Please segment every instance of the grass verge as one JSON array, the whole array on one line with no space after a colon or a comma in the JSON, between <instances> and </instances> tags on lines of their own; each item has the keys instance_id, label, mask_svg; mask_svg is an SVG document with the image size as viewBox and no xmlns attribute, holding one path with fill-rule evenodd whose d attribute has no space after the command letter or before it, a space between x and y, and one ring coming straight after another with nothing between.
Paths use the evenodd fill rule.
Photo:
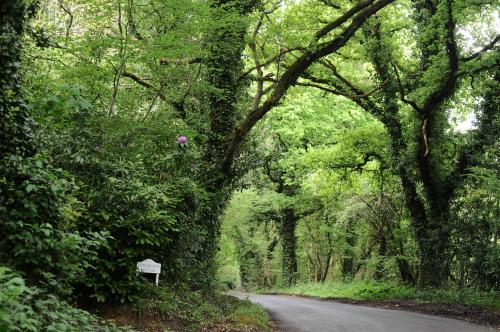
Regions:
<instances>
[{"instance_id":1,"label":"grass verge","mask_svg":"<svg viewBox=\"0 0 500 332\"><path fill-rule=\"evenodd\" d=\"M349 283L337 282L333 282L321 284L317 283L306 283L298 284L290 288L278 288L270 290L260 291L264 293L273 293L309 296L327 299L349 299L363 301L398 300L412 300L418 303L439 304L454 304L475 305L488 308L496 309L500 309L500 295L499 291L483 292L468 288L462 289L453 288L449 289L418 289L415 287L400 285L394 283L372 282L364 282L354 281Z\"/></svg>"}]
</instances>

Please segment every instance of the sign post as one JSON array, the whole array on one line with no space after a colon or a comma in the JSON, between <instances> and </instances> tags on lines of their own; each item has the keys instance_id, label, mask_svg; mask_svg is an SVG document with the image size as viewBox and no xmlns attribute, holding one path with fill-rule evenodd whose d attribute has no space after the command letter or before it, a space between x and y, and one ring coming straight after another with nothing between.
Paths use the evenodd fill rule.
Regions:
<instances>
[{"instance_id":1,"label":"sign post","mask_svg":"<svg viewBox=\"0 0 500 332\"><path fill-rule=\"evenodd\" d=\"M137 263L137 271L141 273L147 273L156 274L155 282L156 286L158 286L159 280L159 276L161 269L161 264L155 262L151 259L147 259L145 260Z\"/></svg>"}]
</instances>

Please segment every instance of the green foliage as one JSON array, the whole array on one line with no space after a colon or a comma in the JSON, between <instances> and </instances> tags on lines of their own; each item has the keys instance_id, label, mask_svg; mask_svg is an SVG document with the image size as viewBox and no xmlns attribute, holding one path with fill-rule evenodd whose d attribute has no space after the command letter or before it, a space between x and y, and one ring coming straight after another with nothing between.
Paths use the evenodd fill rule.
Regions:
<instances>
[{"instance_id":1,"label":"green foliage","mask_svg":"<svg viewBox=\"0 0 500 332\"><path fill-rule=\"evenodd\" d=\"M106 240L100 234L92 233L85 235L77 233L64 219L63 213L68 213L71 203L70 198L75 189L74 184L65 177L60 171L52 169L40 154L30 158L24 158L12 156L3 160L5 166L2 179L0 183L0 209L2 216L1 231L4 235L0 240L1 253L0 258L3 263L22 272L31 283L40 283L58 293L71 293L70 284L80 279L86 266L93 257L93 250L101 245Z\"/></svg>"},{"instance_id":2,"label":"green foliage","mask_svg":"<svg viewBox=\"0 0 500 332\"><path fill-rule=\"evenodd\" d=\"M276 273L279 256L275 254L280 250L276 246L276 226L266 220L259 224L255 222L261 218L261 214L269 210L269 206L279 206L282 197L271 192L258 192L251 189L240 193L235 193L225 213L221 239L219 243L221 250L218 254L219 269L226 269L233 272L229 274L219 274L219 282L229 287L240 286L249 289L256 287L270 287L276 283ZM235 264L237 271L231 269Z\"/></svg>"},{"instance_id":3,"label":"green foliage","mask_svg":"<svg viewBox=\"0 0 500 332\"><path fill-rule=\"evenodd\" d=\"M89 229L95 229L104 230L110 234L112 240L99 253L99 259L94 263L93 271L88 275L85 285L93 289L93 297L100 301L104 301L109 296L125 301L132 299L128 296L137 292L138 280L135 276L135 263L148 257L163 263L165 267L164 271L165 275L173 273L174 267L169 267L175 257L170 257L173 239L180 229L177 201L170 196L171 186L148 185L143 182L144 178L140 179L136 172L142 172L139 164L132 164L130 168L122 168L122 171L130 171L126 178L108 178L101 186L100 191L91 191L88 201L94 203L92 207L96 213L87 213L80 226L89 225Z\"/></svg>"},{"instance_id":4,"label":"green foliage","mask_svg":"<svg viewBox=\"0 0 500 332\"><path fill-rule=\"evenodd\" d=\"M102 322L96 317L85 311L75 308L67 303L62 301L53 295L47 294L46 292L34 287L29 287L25 285L25 281L19 275L4 267L0 267L0 331L7 331L77 331L127 331L130 329L120 328L113 325Z\"/></svg>"},{"instance_id":5,"label":"green foliage","mask_svg":"<svg viewBox=\"0 0 500 332\"><path fill-rule=\"evenodd\" d=\"M413 283L416 258L416 250L406 212L402 206L401 188L393 175L387 171L389 160L386 132L380 122L356 109L353 104L334 97L326 97L314 92L296 91L291 96L295 97L285 102L266 119L259 137L261 144L258 149L263 155L260 169L253 170L245 179L251 188L234 195L227 210L222 234L224 241L232 240L234 249L223 254L238 259L243 287L268 287L285 282L286 269L293 264L293 254L295 250L298 267L291 278L302 282L310 280L322 281L343 278L347 280L358 279L383 278ZM297 239L296 246L283 253L285 239ZM293 210L296 218L286 219L286 210ZM252 259L244 260L241 252L249 252ZM245 285L243 273L254 281ZM277 257L282 259L281 272L277 268ZM292 225L286 235L284 231L288 224Z\"/></svg>"},{"instance_id":6,"label":"green foliage","mask_svg":"<svg viewBox=\"0 0 500 332\"><path fill-rule=\"evenodd\" d=\"M43 284L54 292L67 293L69 284L81 271L79 251L80 237L76 234L70 234L66 231L61 209L65 202L65 193L72 190L71 182L63 179L62 172L54 170L46 161L45 157L38 153L38 147L33 135L33 122L27 105L23 97L21 86L21 60L22 38L26 9L24 1L13 1L1 5L0 38L0 193L0 232L3 236L0 240L0 262L20 271L33 283ZM58 281L63 282L63 271L67 268L67 281L56 287Z\"/></svg>"},{"instance_id":7,"label":"green foliage","mask_svg":"<svg viewBox=\"0 0 500 332\"><path fill-rule=\"evenodd\" d=\"M500 271L498 264L500 257L500 246L498 242L500 226L499 221L499 190L498 161L492 152L498 148L494 146L481 156L480 166L474 167L471 171L461 191L455 200L453 206L457 225L452 234L452 242L455 248L454 253L453 271L460 285L475 284L484 289L498 289L500 280Z\"/></svg>"},{"instance_id":8,"label":"green foliage","mask_svg":"<svg viewBox=\"0 0 500 332\"><path fill-rule=\"evenodd\" d=\"M173 282L186 281L194 274L195 266L192 262L192 254L196 251L201 234L190 224L195 212L193 208L203 201L203 193L189 177L195 172L194 164L197 157L196 144L192 141L187 149L176 144L176 133L182 132L190 134L181 128L170 125L169 121L155 115L145 124L138 124L128 117L107 118L81 95L81 89L74 87L63 87L50 97L32 97L32 104L43 125L39 133L44 142L44 147L56 165L69 171L79 185L78 189L74 194L77 200L72 211L66 211L71 217L71 225L81 232L91 233L99 232L107 235L108 241L96 250L96 255L88 265L84 277L78 280L77 286L79 294L101 301L109 300L130 301L139 290L140 281L136 276L135 263L149 257L164 264L162 278Z\"/></svg>"}]
</instances>

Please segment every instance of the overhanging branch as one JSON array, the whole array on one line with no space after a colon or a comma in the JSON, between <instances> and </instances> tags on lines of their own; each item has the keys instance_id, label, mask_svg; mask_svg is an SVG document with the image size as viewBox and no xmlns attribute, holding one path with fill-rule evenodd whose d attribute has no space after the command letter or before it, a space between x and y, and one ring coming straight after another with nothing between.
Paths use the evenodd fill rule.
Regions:
<instances>
[{"instance_id":1,"label":"overhanging branch","mask_svg":"<svg viewBox=\"0 0 500 332\"><path fill-rule=\"evenodd\" d=\"M159 89L150 83L145 80L147 79L138 76L138 75L135 74L124 70L122 74L123 77L126 77L131 79L140 85L149 89L155 90L156 91L160 90ZM164 99L164 97L160 96L158 96L162 99Z\"/></svg>"},{"instance_id":2,"label":"overhanging branch","mask_svg":"<svg viewBox=\"0 0 500 332\"><path fill-rule=\"evenodd\" d=\"M462 62L467 62L477 58L487 51L492 49L495 48L496 45L500 39L500 35L497 35L492 41L481 49L481 50L470 55L465 57L463 57L459 60Z\"/></svg>"},{"instance_id":3,"label":"overhanging branch","mask_svg":"<svg viewBox=\"0 0 500 332\"><path fill-rule=\"evenodd\" d=\"M160 64L163 65L185 65L201 63L203 59L204 58L198 57L194 58L186 59L172 59L164 58L160 59Z\"/></svg>"},{"instance_id":4,"label":"overhanging branch","mask_svg":"<svg viewBox=\"0 0 500 332\"><path fill-rule=\"evenodd\" d=\"M387 85L388 81L385 81L378 87L368 92L360 94L350 94L339 90L326 87L320 84L305 82L298 82L296 85L316 88L321 90L327 92L337 95L343 96L352 100L356 99L365 98L370 96L376 92L380 90L386 85Z\"/></svg>"},{"instance_id":5,"label":"overhanging branch","mask_svg":"<svg viewBox=\"0 0 500 332\"><path fill-rule=\"evenodd\" d=\"M225 157L222 164L222 172L229 174L237 149L248 133L258 121L280 102L281 99L288 89L296 83L298 79L310 66L314 62L326 56L335 52L346 44L350 39L368 18L396 0L380 0L371 2L360 11L355 5L349 12L357 13L352 18L351 22L338 36L331 40L320 44L313 43L304 53L287 68L278 80L272 92L261 106L249 113L247 117L236 129L226 151ZM315 36L322 35L319 32Z\"/></svg>"}]
</instances>

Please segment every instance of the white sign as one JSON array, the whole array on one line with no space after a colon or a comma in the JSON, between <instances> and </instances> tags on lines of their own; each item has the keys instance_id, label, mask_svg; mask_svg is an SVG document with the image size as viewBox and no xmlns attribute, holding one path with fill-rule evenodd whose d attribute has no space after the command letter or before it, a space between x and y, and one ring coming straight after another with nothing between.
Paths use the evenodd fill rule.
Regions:
<instances>
[{"instance_id":1,"label":"white sign","mask_svg":"<svg viewBox=\"0 0 500 332\"><path fill-rule=\"evenodd\" d=\"M143 273L147 273L156 274L156 278L155 282L158 287L159 277L159 276L161 269L161 264L157 263L150 259L146 259L146 260L137 263L137 271Z\"/></svg>"}]
</instances>

